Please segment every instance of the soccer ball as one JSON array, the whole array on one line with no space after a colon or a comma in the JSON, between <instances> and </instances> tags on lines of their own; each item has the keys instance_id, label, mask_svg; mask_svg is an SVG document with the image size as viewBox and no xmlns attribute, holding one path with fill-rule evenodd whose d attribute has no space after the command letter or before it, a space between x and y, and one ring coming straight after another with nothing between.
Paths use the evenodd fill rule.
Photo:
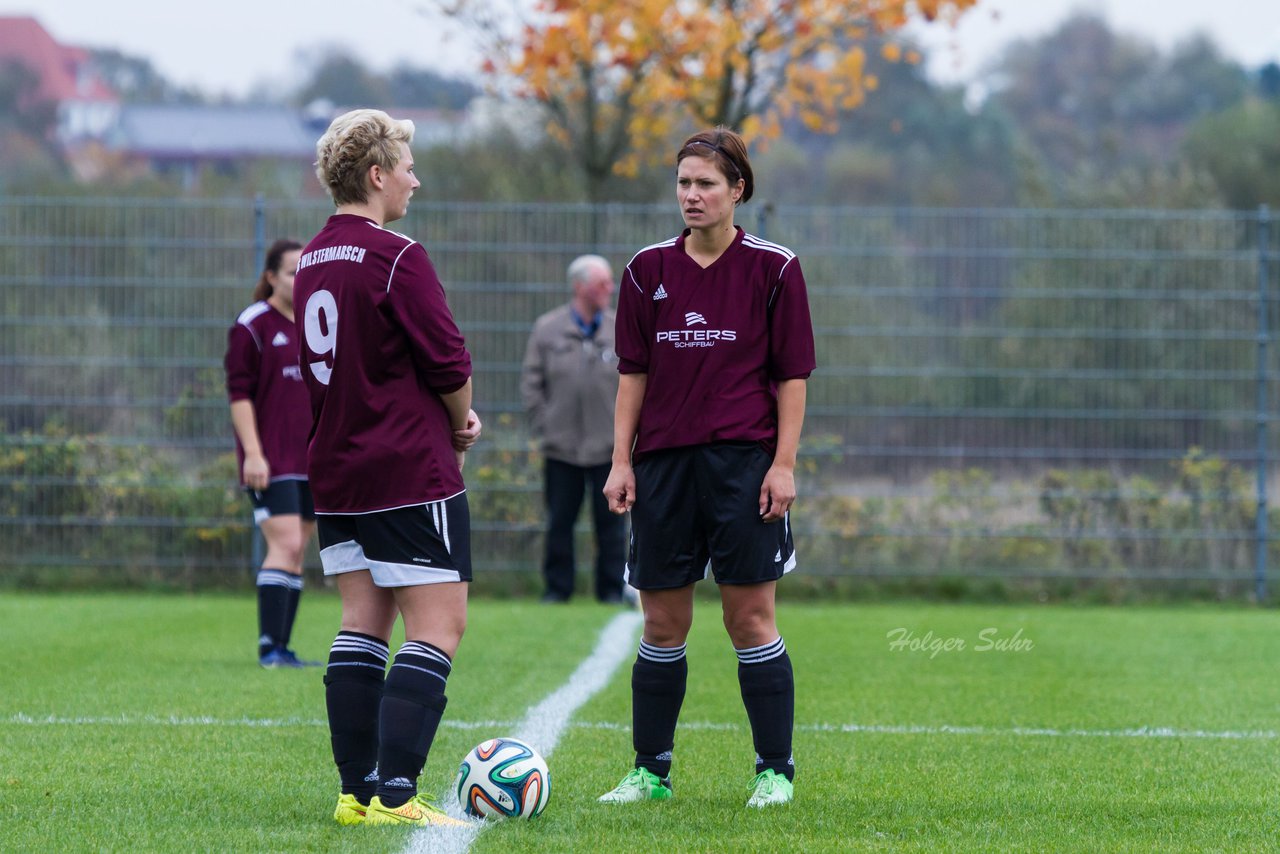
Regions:
<instances>
[{"instance_id":1,"label":"soccer ball","mask_svg":"<svg viewBox=\"0 0 1280 854\"><path fill-rule=\"evenodd\" d=\"M531 746L515 738L503 737L484 741L471 750L460 764L455 784L457 799L468 816L486 818L534 818L543 811L549 799L550 787L549 769L543 757Z\"/></svg>"}]
</instances>

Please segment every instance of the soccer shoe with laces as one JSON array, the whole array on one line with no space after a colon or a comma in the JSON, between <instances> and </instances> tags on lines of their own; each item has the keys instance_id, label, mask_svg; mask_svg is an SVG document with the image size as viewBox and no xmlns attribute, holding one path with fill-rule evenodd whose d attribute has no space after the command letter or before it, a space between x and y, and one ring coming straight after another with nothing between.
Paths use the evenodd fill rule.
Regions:
<instances>
[{"instance_id":1,"label":"soccer shoe with laces","mask_svg":"<svg viewBox=\"0 0 1280 854\"><path fill-rule=\"evenodd\" d=\"M755 808L788 803L793 799L793 783L784 776L777 773L770 768L756 775L748 788L751 793L746 806Z\"/></svg>"},{"instance_id":2,"label":"soccer shoe with laces","mask_svg":"<svg viewBox=\"0 0 1280 854\"><path fill-rule=\"evenodd\" d=\"M598 798L599 803L629 803L647 800L663 800L673 798L673 793L670 778L662 779L645 768L633 768L614 789Z\"/></svg>"},{"instance_id":3,"label":"soccer shoe with laces","mask_svg":"<svg viewBox=\"0 0 1280 854\"><path fill-rule=\"evenodd\" d=\"M353 794L345 793L340 795L333 816L338 825L348 826L360 824L364 821L367 809Z\"/></svg>"},{"instance_id":4,"label":"soccer shoe with laces","mask_svg":"<svg viewBox=\"0 0 1280 854\"><path fill-rule=\"evenodd\" d=\"M319 661L306 659L299 659L294 651L287 648L278 650L279 657L283 666L298 668L320 667L324 663Z\"/></svg>"},{"instance_id":5,"label":"soccer shoe with laces","mask_svg":"<svg viewBox=\"0 0 1280 854\"><path fill-rule=\"evenodd\" d=\"M363 824L369 825L451 826L466 827L468 822L449 816L433 804L427 796L418 794L401 806L394 808L384 806L378 796L373 797L366 811Z\"/></svg>"},{"instance_id":6,"label":"soccer shoe with laces","mask_svg":"<svg viewBox=\"0 0 1280 854\"><path fill-rule=\"evenodd\" d=\"M288 662L281 652L279 648L273 648L266 653L260 656L259 662L261 667L268 669L275 669L295 666Z\"/></svg>"}]
</instances>

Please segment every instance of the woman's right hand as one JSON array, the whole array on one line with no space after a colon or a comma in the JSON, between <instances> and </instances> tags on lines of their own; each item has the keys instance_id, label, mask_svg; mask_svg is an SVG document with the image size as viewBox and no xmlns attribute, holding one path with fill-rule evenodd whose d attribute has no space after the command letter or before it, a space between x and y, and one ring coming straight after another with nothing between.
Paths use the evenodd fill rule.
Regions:
<instances>
[{"instance_id":1,"label":"woman's right hand","mask_svg":"<svg viewBox=\"0 0 1280 854\"><path fill-rule=\"evenodd\" d=\"M619 515L626 513L634 506L636 494L636 487L634 471L631 465L626 463L614 463L612 467L603 490L610 511Z\"/></svg>"},{"instance_id":2,"label":"woman's right hand","mask_svg":"<svg viewBox=\"0 0 1280 854\"><path fill-rule=\"evenodd\" d=\"M452 433L452 446L456 452L465 452L470 450L476 443L481 433L482 425L474 410L469 410L465 428L455 429ZM463 465L459 459L459 469Z\"/></svg>"},{"instance_id":3,"label":"woman's right hand","mask_svg":"<svg viewBox=\"0 0 1280 854\"><path fill-rule=\"evenodd\" d=\"M246 454L243 469L243 476L245 484L256 491L264 491L269 483L270 466L264 456L260 453L252 455Z\"/></svg>"}]
</instances>

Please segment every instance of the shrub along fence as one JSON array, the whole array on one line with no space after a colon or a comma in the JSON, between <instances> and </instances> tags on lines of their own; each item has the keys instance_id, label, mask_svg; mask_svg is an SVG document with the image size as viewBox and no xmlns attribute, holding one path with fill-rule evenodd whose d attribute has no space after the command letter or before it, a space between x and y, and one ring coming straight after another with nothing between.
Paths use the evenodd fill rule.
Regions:
<instances>
[{"instance_id":1,"label":"shrub along fence","mask_svg":"<svg viewBox=\"0 0 1280 854\"><path fill-rule=\"evenodd\" d=\"M795 523L802 571L820 585L848 579L1051 585L1054 590L1111 582L1190 586L1220 595L1263 597L1279 552L1280 511L1266 501L1276 484L1276 293L1280 268L1268 212L859 209L773 208L752 203L739 214L745 228L798 251L806 276L818 340L819 369L811 382ZM9 198L0 206L0 583L242 586L251 578L253 540L247 501L237 492L221 363L228 328L248 299L264 246L277 236L309 237L329 213L325 205L244 200ZM679 230L673 206L491 205L418 202L398 227L424 243L438 268L475 359L476 400L487 434L468 464L478 573L497 587L518 588L537 567L541 540L541 462L527 432L517 393L520 362L533 318L567 298L564 268L578 253L599 252L621 269L637 249Z\"/></svg>"}]
</instances>

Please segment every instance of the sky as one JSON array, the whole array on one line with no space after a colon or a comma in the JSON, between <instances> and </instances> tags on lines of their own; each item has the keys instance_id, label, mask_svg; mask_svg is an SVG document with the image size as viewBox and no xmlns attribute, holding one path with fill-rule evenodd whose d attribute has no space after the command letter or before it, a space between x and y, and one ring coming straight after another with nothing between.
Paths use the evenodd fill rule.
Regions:
<instances>
[{"instance_id":1,"label":"sky","mask_svg":"<svg viewBox=\"0 0 1280 854\"><path fill-rule=\"evenodd\" d=\"M220 0L196 13L189 4L159 0L0 0L0 15L34 15L57 40L65 44L110 48L148 59L159 72L174 83L196 87L207 95L243 96L265 84L270 91L286 91L304 79L305 56L332 46L343 48L380 72L402 63L461 77L476 73L478 59L461 30L428 11L428 0L376 0L377 17L363 14L363 6L350 0L310 0L305 4L272 0ZM1196 32L1207 32L1225 54L1251 67L1280 59L1280 4L1274 0L980 0L955 29L937 24L912 28L929 53L929 72L935 79L951 82L973 81L1010 40L1045 35L1076 9L1101 14L1115 31L1142 37L1165 50Z\"/></svg>"}]
</instances>

